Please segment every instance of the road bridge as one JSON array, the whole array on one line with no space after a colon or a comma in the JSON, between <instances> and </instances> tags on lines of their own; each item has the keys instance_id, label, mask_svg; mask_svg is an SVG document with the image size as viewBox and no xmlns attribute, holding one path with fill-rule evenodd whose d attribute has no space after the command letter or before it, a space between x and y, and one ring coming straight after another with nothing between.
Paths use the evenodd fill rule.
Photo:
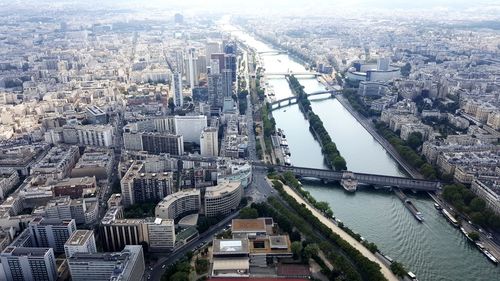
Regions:
<instances>
[{"instance_id":1,"label":"road bridge","mask_svg":"<svg viewBox=\"0 0 500 281\"><path fill-rule=\"evenodd\" d=\"M297 96L292 96L290 97L289 97L274 101L270 103L271 106L271 110L277 109L282 107L283 106L287 106L298 103L298 99ZM318 95L331 94L327 97L331 98L336 97L334 96L338 94L335 90L325 90L321 91L318 91L306 94L307 97L316 96Z\"/></svg>"},{"instance_id":2,"label":"road bridge","mask_svg":"<svg viewBox=\"0 0 500 281\"><path fill-rule=\"evenodd\" d=\"M269 51L263 51L257 52L258 54L269 55L275 55L284 54L288 54L288 52L287 51L277 50L271 50Z\"/></svg>"},{"instance_id":3,"label":"road bridge","mask_svg":"<svg viewBox=\"0 0 500 281\"><path fill-rule=\"evenodd\" d=\"M418 191L434 192L441 189L441 182L435 181L392 176L360 173L353 173L354 178L357 180L358 184L371 185L378 187L397 187L401 189L408 189ZM276 165L270 165L259 163L254 163L254 166L273 168L278 172L291 172L298 177L307 178L315 178L327 182L341 181L343 172L339 171L300 167Z\"/></svg>"}]
</instances>

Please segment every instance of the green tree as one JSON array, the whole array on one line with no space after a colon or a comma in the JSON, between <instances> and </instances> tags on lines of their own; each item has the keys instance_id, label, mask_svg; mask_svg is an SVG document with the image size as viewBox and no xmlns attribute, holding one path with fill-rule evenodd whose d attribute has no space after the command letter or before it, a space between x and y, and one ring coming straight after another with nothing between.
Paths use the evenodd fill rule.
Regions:
<instances>
[{"instance_id":1,"label":"green tree","mask_svg":"<svg viewBox=\"0 0 500 281\"><path fill-rule=\"evenodd\" d=\"M296 259L301 256L302 248L302 243L299 241L293 241L291 245L291 250L293 254L293 258Z\"/></svg>"},{"instance_id":2,"label":"green tree","mask_svg":"<svg viewBox=\"0 0 500 281\"><path fill-rule=\"evenodd\" d=\"M174 100L171 96L168 100L168 107L171 111L172 112L173 112L175 108Z\"/></svg>"},{"instance_id":3,"label":"green tree","mask_svg":"<svg viewBox=\"0 0 500 281\"><path fill-rule=\"evenodd\" d=\"M189 281L189 274L188 272L184 272L180 271L173 274L168 280L171 281Z\"/></svg>"},{"instance_id":4,"label":"green tree","mask_svg":"<svg viewBox=\"0 0 500 281\"><path fill-rule=\"evenodd\" d=\"M391 263L390 268L393 273L400 277L402 277L406 276L407 272L403 265L400 263L395 261Z\"/></svg>"},{"instance_id":5,"label":"green tree","mask_svg":"<svg viewBox=\"0 0 500 281\"><path fill-rule=\"evenodd\" d=\"M333 165L335 169L335 170L339 171L342 170L346 170L347 168L345 159L341 156L339 155L335 157L334 157L333 161Z\"/></svg>"},{"instance_id":6,"label":"green tree","mask_svg":"<svg viewBox=\"0 0 500 281\"><path fill-rule=\"evenodd\" d=\"M486 204L484 200L480 198L476 197L470 201L469 208L470 206L471 211L475 212L479 212L482 213L486 207Z\"/></svg>"},{"instance_id":7,"label":"green tree","mask_svg":"<svg viewBox=\"0 0 500 281\"><path fill-rule=\"evenodd\" d=\"M254 219L259 217L258 211L256 209L249 207L244 207L246 208L242 208L240 212L240 218L243 219Z\"/></svg>"},{"instance_id":8,"label":"green tree","mask_svg":"<svg viewBox=\"0 0 500 281\"><path fill-rule=\"evenodd\" d=\"M470 232L472 233L468 233L468 236L474 241L478 241L480 238L479 234L476 232Z\"/></svg>"},{"instance_id":9,"label":"green tree","mask_svg":"<svg viewBox=\"0 0 500 281\"><path fill-rule=\"evenodd\" d=\"M419 132L412 132L409 136L407 142L408 146L409 146L414 149L417 149L423 142L423 137L421 133Z\"/></svg>"},{"instance_id":10,"label":"green tree","mask_svg":"<svg viewBox=\"0 0 500 281\"><path fill-rule=\"evenodd\" d=\"M307 260L313 257L318 255L319 250L319 246L315 243L310 243L312 244L308 244L304 249L304 254Z\"/></svg>"}]
</instances>

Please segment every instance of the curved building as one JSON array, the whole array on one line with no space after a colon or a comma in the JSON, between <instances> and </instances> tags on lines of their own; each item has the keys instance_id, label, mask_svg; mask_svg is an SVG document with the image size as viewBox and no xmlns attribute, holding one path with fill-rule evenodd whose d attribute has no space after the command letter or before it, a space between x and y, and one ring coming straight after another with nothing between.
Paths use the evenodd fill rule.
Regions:
<instances>
[{"instance_id":1,"label":"curved building","mask_svg":"<svg viewBox=\"0 0 500 281\"><path fill-rule=\"evenodd\" d=\"M156 206L155 211L155 216L158 218L167 219L171 219L175 220L181 215L190 212L199 212L201 203L200 194L200 190L191 189L189 190L184 190L171 194L167 196Z\"/></svg>"},{"instance_id":2,"label":"curved building","mask_svg":"<svg viewBox=\"0 0 500 281\"><path fill-rule=\"evenodd\" d=\"M204 200L204 205L205 215L208 217L213 217L219 215L227 215L236 210L242 198L243 194L243 187L240 181L221 181L215 186L207 187L206 190Z\"/></svg>"}]
</instances>

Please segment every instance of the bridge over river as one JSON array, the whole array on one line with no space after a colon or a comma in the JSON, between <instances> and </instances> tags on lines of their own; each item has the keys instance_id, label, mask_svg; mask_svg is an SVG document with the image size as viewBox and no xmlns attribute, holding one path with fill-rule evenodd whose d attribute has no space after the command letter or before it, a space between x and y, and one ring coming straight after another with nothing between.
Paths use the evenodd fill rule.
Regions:
<instances>
[{"instance_id":1,"label":"bridge over river","mask_svg":"<svg viewBox=\"0 0 500 281\"><path fill-rule=\"evenodd\" d=\"M435 181L392 176L360 173L352 173L353 177L357 180L358 184L371 185L378 187L397 187L401 189L408 189L418 191L435 192L441 188L441 182ZM290 166L275 165L271 165L260 163L255 163L252 165L262 167L273 168L278 172L291 172L298 177L307 178L315 178L326 182L341 181L342 178L346 171L335 171L331 170L310 168Z\"/></svg>"},{"instance_id":2,"label":"bridge over river","mask_svg":"<svg viewBox=\"0 0 500 281\"><path fill-rule=\"evenodd\" d=\"M298 103L298 99L297 96L292 96L290 97L289 97L278 100L273 101L269 103L271 106L271 110L278 109L276 108L281 108L281 106L286 106ZM335 90L326 90L322 91L318 91L307 94L306 95L308 98L314 96L326 94L330 94L329 98L330 97L334 98L333 97L338 94Z\"/></svg>"}]
</instances>

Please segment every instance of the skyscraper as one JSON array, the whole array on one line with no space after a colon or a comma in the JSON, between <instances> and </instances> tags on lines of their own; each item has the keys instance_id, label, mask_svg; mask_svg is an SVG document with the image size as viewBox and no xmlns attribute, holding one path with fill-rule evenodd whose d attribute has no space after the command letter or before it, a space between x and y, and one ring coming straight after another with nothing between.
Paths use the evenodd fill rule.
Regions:
<instances>
[{"instance_id":1,"label":"skyscraper","mask_svg":"<svg viewBox=\"0 0 500 281\"><path fill-rule=\"evenodd\" d=\"M208 101L211 107L214 108L218 108L222 107L223 103L223 91L222 76L218 72L216 73L209 73L207 77L208 87Z\"/></svg>"},{"instance_id":2,"label":"skyscraper","mask_svg":"<svg viewBox=\"0 0 500 281\"><path fill-rule=\"evenodd\" d=\"M172 73L171 86L171 92L173 93L173 97L174 105L177 107L181 107L183 106L182 83L182 76L179 72L175 71Z\"/></svg>"},{"instance_id":3,"label":"skyscraper","mask_svg":"<svg viewBox=\"0 0 500 281\"><path fill-rule=\"evenodd\" d=\"M197 59L196 52L195 48L189 48L187 52L187 59L188 71L187 76L189 84L191 89L198 85L198 72Z\"/></svg>"}]
</instances>

